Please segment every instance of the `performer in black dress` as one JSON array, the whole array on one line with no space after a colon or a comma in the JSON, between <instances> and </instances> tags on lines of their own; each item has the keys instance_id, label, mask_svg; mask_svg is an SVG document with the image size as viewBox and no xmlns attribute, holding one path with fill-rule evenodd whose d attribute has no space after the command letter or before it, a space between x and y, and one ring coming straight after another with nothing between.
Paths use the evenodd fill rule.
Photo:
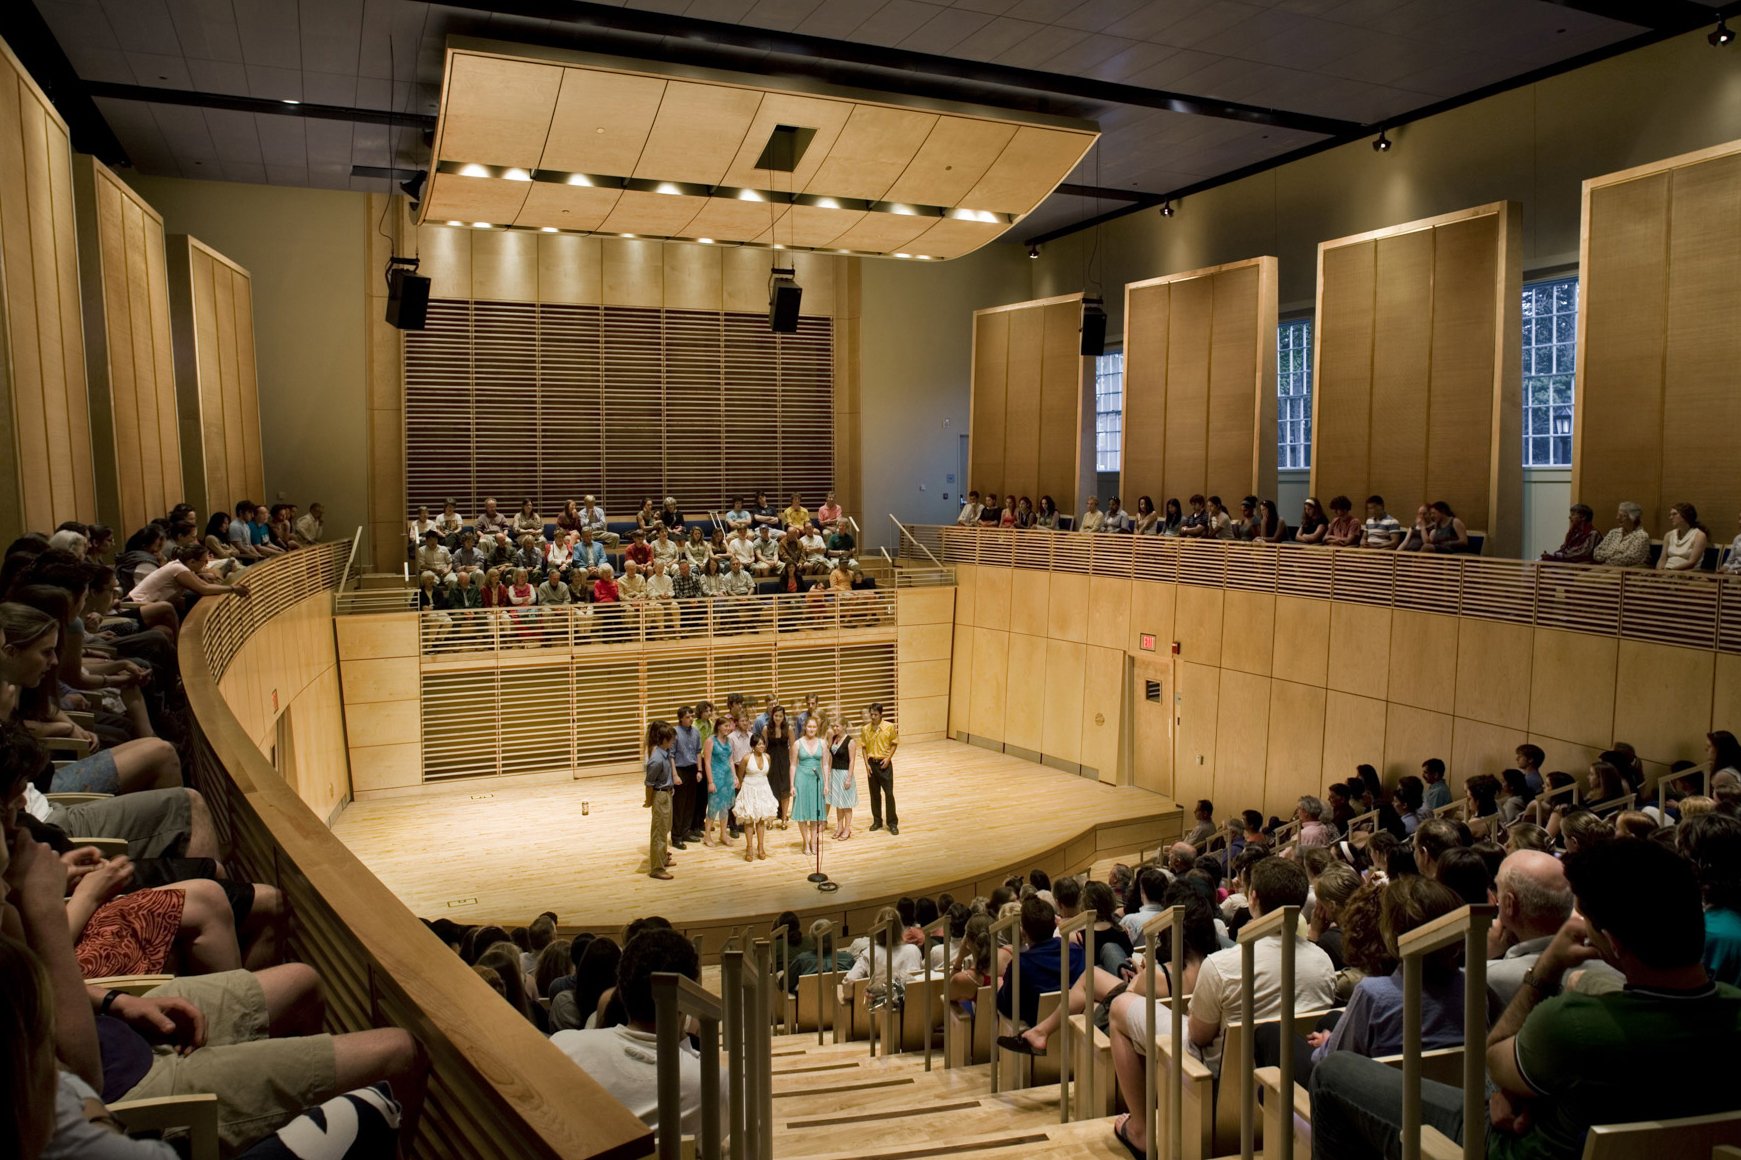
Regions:
<instances>
[{"instance_id":1,"label":"performer in black dress","mask_svg":"<svg viewBox=\"0 0 1741 1160\"><path fill-rule=\"evenodd\" d=\"M792 730L784 707L776 702L768 709L768 721L763 734L770 760L769 786L780 805L779 828L786 829L790 820L792 796L791 753Z\"/></svg>"}]
</instances>

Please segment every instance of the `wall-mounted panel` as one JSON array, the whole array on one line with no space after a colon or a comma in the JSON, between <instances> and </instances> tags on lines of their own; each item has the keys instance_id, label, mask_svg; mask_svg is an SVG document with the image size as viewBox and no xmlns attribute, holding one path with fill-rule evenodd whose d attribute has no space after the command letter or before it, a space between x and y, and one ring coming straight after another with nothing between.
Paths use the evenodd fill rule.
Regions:
<instances>
[{"instance_id":1,"label":"wall-mounted panel","mask_svg":"<svg viewBox=\"0 0 1741 1160\"><path fill-rule=\"evenodd\" d=\"M1025 495L1037 503L1040 495L1051 495L1061 512L1076 512L1091 483L1093 466L1093 431L1082 422L1086 394L1091 388L1091 361L1080 356L1081 293L979 311L974 316L968 486L981 492Z\"/></svg>"},{"instance_id":2,"label":"wall-mounted panel","mask_svg":"<svg viewBox=\"0 0 1741 1160\"><path fill-rule=\"evenodd\" d=\"M91 157L80 155L74 161L87 366L99 518L121 530L136 529L182 501L183 483L164 226L161 215L109 169Z\"/></svg>"},{"instance_id":3,"label":"wall-mounted panel","mask_svg":"<svg viewBox=\"0 0 1741 1160\"><path fill-rule=\"evenodd\" d=\"M1276 479L1275 335L1277 312L1277 260L1262 257L1129 284L1125 287L1125 347L1120 490L1126 507L1134 511L1137 497L1148 494L1159 509L1167 496L1183 500L1193 493L1274 496Z\"/></svg>"},{"instance_id":4,"label":"wall-mounted panel","mask_svg":"<svg viewBox=\"0 0 1741 1160\"><path fill-rule=\"evenodd\" d=\"M1497 203L1320 244L1311 490L1317 495L1382 493L1394 512L1406 513L1423 502L1446 501L1473 530L1485 530L1490 554L1516 556L1521 540L1521 211L1514 203Z\"/></svg>"},{"instance_id":5,"label":"wall-mounted panel","mask_svg":"<svg viewBox=\"0 0 1741 1160\"><path fill-rule=\"evenodd\" d=\"M0 471L0 534L8 540L27 529L49 531L64 519L94 520L98 512L87 385L69 131L48 98L0 41L0 445L11 462Z\"/></svg>"},{"instance_id":6,"label":"wall-mounted panel","mask_svg":"<svg viewBox=\"0 0 1741 1160\"><path fill-rule=\"evenodd\" d=\"M200 240L186 235L169 235L166 246L174 346L184 498L202 514L230 510L243 497L266 503L253 333L253 291L249 272Z\"/></svg>"},{"instance_id":7,"label":"wall-mounted panel","mask_svg":"<svg viewBox=\"0 0 1741 1160\"><path fill-rule=\"evenodd\" d=\"M1622 500L1639 503L1654 537L1664 534L1670 505L1690 501L1720 528L1741 503L1741 478L1733 469L1734 433L1741 428L1741 392L1735 391L1732 322L1741 312L1741 286L1734 274L1741 261L1741 140L1584 182L1572 495L1606 518Z\"/></svg>"}]
</instances>

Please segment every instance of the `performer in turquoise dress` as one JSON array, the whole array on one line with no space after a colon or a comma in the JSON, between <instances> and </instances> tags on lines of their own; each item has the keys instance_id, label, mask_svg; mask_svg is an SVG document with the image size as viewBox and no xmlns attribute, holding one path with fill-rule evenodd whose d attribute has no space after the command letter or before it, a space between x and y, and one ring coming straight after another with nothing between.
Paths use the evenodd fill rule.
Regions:
<instances>
[{"instance_id":1,"label":"performer in turquoise dress","mask_svg":"<svg viewBox=\"0 0 1741 1160\"><path fill-rule=\"evenodd\" d=\"M723 716L718 719L717 729L709 744L707 773L708 781L705 846L731 846L728 823L737 792L737 781L732 759L731 735L735 727L731 717Z\"/></svg>"},{"instance_id":2,"label":"performer in turquoise dress","mask_svg":"<svg viewBox=\"0 0 1741 1160\"><path fill-rule=\"evenodd\" d=\"M821 827L826 818L823 782L823 762L826 755L826 746L819 735L821 722L814 715L806 719L804 733L795 746L796 759L792 820L798 822L804 838L805 854L817 853Z\"/></svg>"}]
</instances>

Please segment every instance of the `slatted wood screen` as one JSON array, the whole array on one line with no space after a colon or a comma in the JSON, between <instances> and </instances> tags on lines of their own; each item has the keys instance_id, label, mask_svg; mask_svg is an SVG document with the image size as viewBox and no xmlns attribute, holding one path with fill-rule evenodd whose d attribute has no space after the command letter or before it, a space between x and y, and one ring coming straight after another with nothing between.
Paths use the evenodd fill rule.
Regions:
<instances>
[{"instance_id":1,"label":"slatted wood screen","mask_svg":"<svg viewBox=\"0 0 1741 1160\"><path fill-rule=\"evenodd\" d=\"M93 437L100 453L95 457L99 512L104 521L126 532L164 513L182 499L184 485L180 446L163 217L103 164L83 154L75 160L74 175L78 212L86 345Z\"/></svg>"},{"instance_id":2,"label":"slatted wood screen","mask_svg":"<svg viewBox=\"0 0 1741 1160\"><path fill-rule=\"evenodd\" d=\"M80 305L80 289L68 129L45 94L0 41L0 446L8 463L0 471L0 535L8 539L26 529L49 531L63 519L96 519L97 511Z\"/></svg>"},{"instance_id":3,"label":"slatted wood screen","mask_svg":"<svg viewBox=\"0 0 1741 1160\"><path fill-rule=\"evenodd\" d=\"M1733 449L1741 426L1741 391L1736 388L1733 323L1741 309L1741 283L1734 274L1741 263L1741 141L1587 181L1584 186L1572 498L1594 506L1599 522L1608 520L1620 500L1639 503L1654 537L1666 532L1668 507L1676 502L1693 502L1718 545L1729 540L1741 490Z\"/></svg>"},{"instance_id":4,"label":"slatted wood screen","mask_svg":"<svg viewBox=\"0 0 1741 1160\"><path fill-rule=\"evenodd\" d=\"M1339 492L1352 497L1357 514L1367 493L1384 494L1391 513L1408 526L1419 504L1446 500L1471 529L1486 532L1488 554L1517 556L1522 532L1521 400L1521 209L1501 202L1319 244L1311 491L1326 502Z\"/></svg>"},{"instance_id":5,"label":"slatted wood screen","mask_svg":"<svg viewBox=\"0 0 1741 1160\"><path fill-rule=\"evenodd\" d=\"M673 495L686 510L701 511L762 490L783 502L797 491L814 508L834 482L833 322L829 318L801 317L796 335L773 335L764 315L735 312L446 299L430 302L427 330L406 334L404 364L407 503L437 511L449 497L470 517L492 496L509 512L528 496L548 520L569 500L593 493L613 516L628 516L646 499Z\"/></svg>"},{"instance_id":6,"label":"slatted wood screen","mask_svg":"<svg viewBox=\"0 0 1741 1160\"><path fill-rule=\"evenodd\" d=\"M1120 489L1124 509L1135 513L1138 497L1148 493L1158 510L1169 496L1184 501L1193 493L1220 494L1231 504L1248 490L1263 498L1275 496L1277 258L1263 257L1126 285L1126 320Z\"/></svg>"}]
</instances>

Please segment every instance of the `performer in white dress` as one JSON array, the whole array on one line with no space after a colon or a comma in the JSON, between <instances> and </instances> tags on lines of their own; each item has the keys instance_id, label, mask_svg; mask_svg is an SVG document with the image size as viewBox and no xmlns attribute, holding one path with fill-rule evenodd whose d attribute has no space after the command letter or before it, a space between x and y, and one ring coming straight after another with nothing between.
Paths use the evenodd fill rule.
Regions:
<instances>
[{"instance_id":1,"label":"performer in white dress","mask_svg":"<svg viewBox=\"0 0 1741 1160\"><path fill-rule=\"evenodd\" d=\"M769 781L771 762L763 736L757 732L752 739L752 748L743 765L743 774L733 812L746 840L745 860L766 859L765 840L766 825L779 816L779 803L772 791Z\"/></svg>"}]
</instances>

